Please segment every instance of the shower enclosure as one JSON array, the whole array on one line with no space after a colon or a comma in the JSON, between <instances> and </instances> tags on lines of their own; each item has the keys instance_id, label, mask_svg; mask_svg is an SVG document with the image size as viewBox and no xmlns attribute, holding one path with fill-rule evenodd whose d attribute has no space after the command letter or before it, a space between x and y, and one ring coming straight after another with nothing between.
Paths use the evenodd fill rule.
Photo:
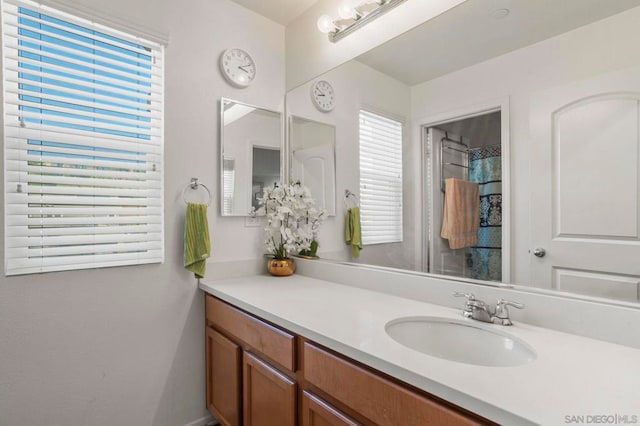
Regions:
<instances>
[{"instance_id":1,"label":"shower enclosure","mask_svg":"<svg viewBox=\"0 0 640 426\"><path fill-rule=\"evenodd\" d=\"M426 272L483 280L502 281L502 189L500 115L500 111L441 124L433 127L425 128L424 151L425 202L428 233L426 256L424 261ZM478 187L479 198L475 201L479 207L479 215L473 217L477 224L477 242L469 247L450 249L448 240L440 237L446 193L445 182L448 177L476 183ZM472 214L466 211L453 212L462 216Z\"/></svg>"}]
</instances>

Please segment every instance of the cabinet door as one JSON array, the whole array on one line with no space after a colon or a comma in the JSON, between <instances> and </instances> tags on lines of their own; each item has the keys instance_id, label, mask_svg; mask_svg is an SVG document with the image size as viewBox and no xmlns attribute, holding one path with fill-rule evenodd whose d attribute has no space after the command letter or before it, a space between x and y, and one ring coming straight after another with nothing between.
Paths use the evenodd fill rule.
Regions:
<instances>
[{"instance_id":1,"label":"cabinet door","mask_svg":"<svg viewBox=\"0 0 640 426\"><path fill-rule=\"evenodd\" d=\"M295 425L296 409L296 385L293 381L250 353L244 352L244 412L244 426L271 426L275 425L282 426Z\"/></svg>"},{"instance_id":2,"label":"cabinet door","mask_svg":"<svg viewBox=\"0 0 640 426\"><path fill-rule=\"evenodd\" d=\"M241 400L241 348L233 342L211 328L207 327L206 332L206 364L207 408L223 425L240 426Z\"/></svg>"},{"instance_id":3,"label":"cabinet door","mask_svg":"<svg viewBox=\"0 0 640 426\"><path fill-rule=\"evenodd\" d=\"M359 426L359 424L350 419L322 400L304 390L302 398L302 426Z\"/></svg>"}]
</instances>

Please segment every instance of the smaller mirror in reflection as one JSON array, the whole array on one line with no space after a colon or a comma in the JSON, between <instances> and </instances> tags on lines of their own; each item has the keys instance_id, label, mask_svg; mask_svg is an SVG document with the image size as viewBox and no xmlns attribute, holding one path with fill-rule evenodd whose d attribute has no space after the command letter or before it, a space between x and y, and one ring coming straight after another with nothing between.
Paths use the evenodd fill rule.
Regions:
<instances>
[{"instance_id":1,"label":"smaller mirror in reflection","mask_svg":"<svg viewBox=\"0 0 640 426\"><path fill-rule=\"evenodd\" d=\"M282 180L281 154L282 138L281 113L226 99L221 99L221 152L222 163L221 190L222 194L221 211L222 216L247 216L258 204L257 198L261 196L263 188Z\"/></svg>"},{"instance_id":2,"label":"smaller mirror in reflection","mask_svg":"<svg viewBox=\"0 0 640 426\"><path fill-rule=\"evenodd\" d=\"M335 216L336 212L335 143L335 126L295 116L290 117L291 170L291 177L293 181L299 181L310 189L311 193L316 200L317 207L326 210L329 216Z\"/></svg>"},{"instance_id":3,"label":"smaller mirror in reflection","mask_svg":"<svg viewBox=\"0 0 640 426\"><path fill-rule=\"evenodd\" d=\"M273 187L276 183L281 181L280 176L280 149L271 147L261 147L253 146L252 177L252 189L251 204L253 208L257 210L260 206L257 198L262 197L264 187Z\"/></svg>"}]
</instances>

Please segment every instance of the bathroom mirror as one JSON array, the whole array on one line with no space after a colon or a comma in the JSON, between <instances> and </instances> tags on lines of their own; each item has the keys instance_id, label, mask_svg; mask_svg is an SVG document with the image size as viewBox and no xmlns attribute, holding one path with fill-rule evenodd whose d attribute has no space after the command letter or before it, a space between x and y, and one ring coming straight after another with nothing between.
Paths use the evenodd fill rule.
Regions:
<instances>
[{"instance_id":1,"label":"bathroom mirror","mask_svg":"<svg viewBox=\"0 0 640 426\"><path fill-rule=\"evenodd\" d=\"M591 298L637 307L640 300L640 106L640 58L629 34L639 35L640 1L606 2L567 0L559 13L549 14L542 2L515 0L508 2L508 13L499 19L485 0L469 0L443 14L286 93L287 114L335 125L337 216L326 221L320 232L320 258L361 265L374 265L451 278L484 285L516 285L524 289ZM466 247L452 248L452 238L442 239L447 177L477 185L480 216L477 237ZM344 217L351 204L342 198L346 189L358 195L361 213L364 248L357 259L344 241ZM336 107L326 114L315 109L309 96L310 86L321 78L335 87ZM373 158L380 175L387 173L388 186L373 184L363 162ZM401 172L392 168L392 142L401 150ZM388 200L390 209L377 211ZM451 217L453 221L464 221L463 215ZM370 152L374 141L379 147Z\"/></svg>"},{"instance_id":2,"label":"bathroom mirror","mask_svg":"<svg viewBox=\"0 0 640 426\"><path fill-rule=\"evenodd\" d=\"M290 177L292 181L299 181L309 188L316 201L316 207L326 210L328 216L336 216L336 181L335 158L335 126L325 123L296 116L289 116L290 165Z\"/></svg>"},{"instance_id":3,"label":"bathroom mirror","mask_svg":"<svg viewBox=\"0 0 640 426\"><path fill-rule=\"evenodd\" d=\"M258 199L262 194L262 189L282 180L282 141L282 122L281 113L228 99L223 98L220 102L221 115L220 120L221 162L221 216L247 216L253 208L258 208Z\"/></svg>"}]
</instances>

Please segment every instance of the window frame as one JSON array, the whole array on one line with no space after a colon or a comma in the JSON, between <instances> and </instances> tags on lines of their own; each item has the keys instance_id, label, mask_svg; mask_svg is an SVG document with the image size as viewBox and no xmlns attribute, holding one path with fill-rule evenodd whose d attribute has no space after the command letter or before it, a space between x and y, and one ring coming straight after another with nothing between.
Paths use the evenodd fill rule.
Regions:
<instances>
[{"instance_id":1,"label":"window frame","mask_svg":"<svg viewBox=\"0 0 640 426\"><path fill-rule=\"evenodd\" d=\"M83 17L26 0L2 0L3 68L2 67L4 214L5 276L164 262L164 45L95 23ZM145 73L123 74L146 67L149 71L148 86L142 83ZM24 51L34 49L41 45L37 55L28 58ZM62 205L50 201L56 196L68 199ZM25 181L15 184L16 168ZM40 102L30 113L24 104ZM122 105L128 102L138 105L127 109ZM99 58L91 62L84 62L89 57ZM133 101L126 100L126 90Z\"/></svg>"}]
</instances>

